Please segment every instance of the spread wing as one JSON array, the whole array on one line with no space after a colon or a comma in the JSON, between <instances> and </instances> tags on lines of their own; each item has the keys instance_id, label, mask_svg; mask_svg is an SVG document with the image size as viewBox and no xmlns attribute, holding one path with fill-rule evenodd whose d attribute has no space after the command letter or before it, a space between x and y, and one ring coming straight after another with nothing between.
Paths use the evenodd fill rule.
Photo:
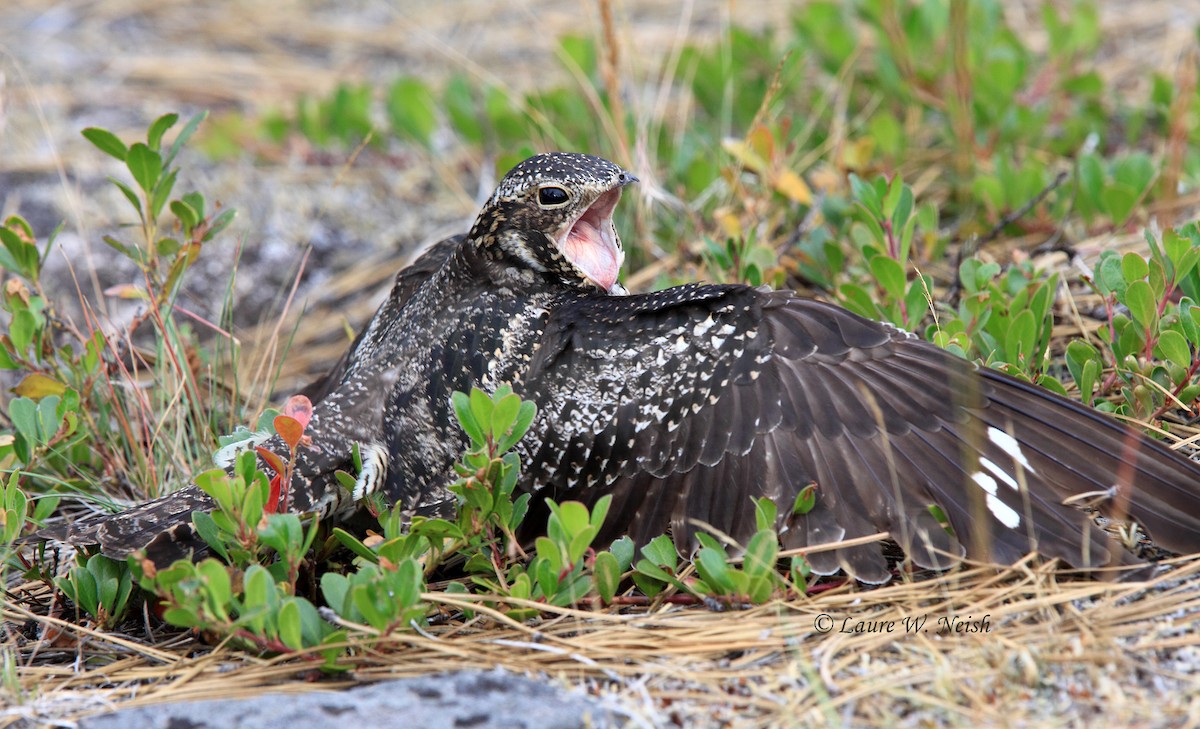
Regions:
<instances>
[{"instance_id":1,"label":"spread wing","mask_svg":"<svg viewBox=\"0 0 1200 729\"><path fill-rule=\"evenodd\" d=\"M328 373L300 391L314 402L315 415L309 431L316 448L302 450L293 482L290 502L292 510L300 512L325 511L344 507L349 500L332 474L339 469L348 469L352 445L367 440L358 432L382 418L382 393L373 392L370 378L345 382L353 364L367 358L404 315L403 309L417 289L438 269L465 237L460 235L439 241L398 274L389 296L341 359ZM207 548L194 530L191 513L216 508L211 498L193 484L166 495L115 514L99 515L39 531L35 538L57 540L76 545L98 545L102 553L120 559L141 549L160 567ZM368 448L363 489L373 489L386 469L387 456L378 448ZM287 448L277 436L262 445L286 458Z\"/></svg>"},{"instance_id":2,"label":"spread wing","mask_svg":"<svg viewBox=\"0 0 1200 729\"><path fill-rule=\"evenodd\" d=\"M540 409L525 456L527 484L555 498L592 501L609 492L614 498L607 524L643 542L671 527L677 546L687 550L698 519L742 541L755 531L753 496L776 500L785 547L813 546L886 532L923 568L945 567L960 555L1011 562L1034 550L1084 568L1110 562L1109 540L1088 515L1064 500L1095 491L1101 512L1133 517L1164 548L1179 552L1200 551L1200 466L1089 408L989 369L981 369L911 335L815 300L735 286L687 286L647 295L585 298L556 312L521 384ZM842 569L865 582L885 582L890 576L878 543L810 554L812 568L823 575ZM816 507L806 514L789 513L799 491L815 483ZM929 509L936 504L947 517L948 531Z\"/></svg>"},{"instance_id":3,"label":"spread wing","mask_svg":"<svg viewBox=\"0 0 1200 729\"><path fill-rule=\"evenodd\" d=\"M391 322L398 318L413 294L442 266L453 250L460 246L466 236L457 235L442 240L432 246L398 274L389 295L368 325L363 328L339 360L329 371L300 390L297 394L307 396L315 405L337 389L352 363L362 356L361 348L372 330L371 322Z\"/></svg>"}]
</instances>

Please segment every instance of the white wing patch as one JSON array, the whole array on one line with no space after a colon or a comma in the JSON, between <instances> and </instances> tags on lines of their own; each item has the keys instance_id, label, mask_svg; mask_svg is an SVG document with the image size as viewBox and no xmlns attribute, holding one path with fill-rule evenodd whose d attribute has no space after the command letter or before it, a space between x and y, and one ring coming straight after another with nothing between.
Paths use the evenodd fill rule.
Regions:
<instances>
[{"instance_id":1,"label":"white wing patch","mask_svg":"<svg viewBox=\"0 0 1200 729\"><path fill-rule=\"evenodd\" d=\"M998 478L1015 491L1020 491L1018 482L1010 475L993 462L986 458L980 457L979 462L984 468Z\"/></svg>"},{"instance_id":2,"label":"white wing patch","mask_svg":"<svg viewBox=\"0 0 1200 729\"><path fill-rule=\"evenodd\" d=\"M987 431L989 439L997 446L1024 468L1032 473L1037 473L1030 465L1021 448L1019 443L1010 435L990 425Z\"/></svg>"},{"instance_id":3,"label":"white wing patch","mask_svg":"<svg viewBox=\"0 0 1200 729\"><path fill-rule=\"evenodd\" d=\"M1018 513L998 498L997 493L998 484L992 477L982 472L975 472L971 477L987 494L986 503L990 511L1001 523L1010 528L1017 528L1020 524L1020 517Z\"/></svg>"}]
</instances>

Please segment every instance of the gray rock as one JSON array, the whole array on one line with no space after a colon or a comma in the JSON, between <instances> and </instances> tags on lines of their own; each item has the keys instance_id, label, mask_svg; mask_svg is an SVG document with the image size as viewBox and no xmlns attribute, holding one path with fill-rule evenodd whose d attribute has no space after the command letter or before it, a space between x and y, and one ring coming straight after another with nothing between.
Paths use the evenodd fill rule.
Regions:
<instances>
[{"instance_id":1,"label":"gray rock","mask_svg":"<svg viewBox=\"0 0 1200 729\"><path fill-rule=\"evenodd\" d=\"M299 729L338 727L359 729L395 727L437 729L503 729L527 727L531 729L569 729L619 726L623 723L595 699L497 668L491 671L466 671L382 682L335 692L318 691L302 694L267 693L253 699L197 701L139 707L86 718L78 722L79 729L253 729L272 727Z\"/></svg>"}]
</instances>

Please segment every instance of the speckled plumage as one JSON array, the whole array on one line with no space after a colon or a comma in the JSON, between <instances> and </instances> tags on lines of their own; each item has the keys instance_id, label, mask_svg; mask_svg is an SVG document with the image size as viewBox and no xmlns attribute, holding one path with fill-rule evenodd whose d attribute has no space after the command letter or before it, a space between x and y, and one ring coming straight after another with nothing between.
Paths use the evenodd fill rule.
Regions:
<instances>
[{"instance_id":1,"label":"speckled plumage","mask_svg":"<svg viewBox=\"0 0 1200 729\"><path fill-rule=\"evenodd\" d=\"M649 294L623 295L614 277L622 255L610 218L621 188L635 178L608 161L584 155L552 154L529 159L507 174L466 237L445 242L400 276L394 292L333 372L312 390L318 401L309 430L318 449L302 452L293 508L343 515L355 505L330 474L346 465L354 442L376 457L372 484L413 514L448 514L455 506L447 487L465 440L450 411L450 392L507 383L540 408L530 433L518 446L524 466L521 487L555 498L593 502L606 492L614 498L604 537L629 533L641 542L669 528L683 552L701 523L743 541L755 530L752 496L776 499L785 547L813 546L887 531L920 567L948 566L961 554L1012 562L1032 549L1085 568L1111 562L1110 543L1088 516L1063 501L1084 492L1110 493L1097 504L1102 513L1131 514L1166 550L1200 551L1200 467L1103 415L992 370L982 369L889 326L795 294L737 286L687 285ZM147 545L164 556L189 545L186 526L167 529L205 501L193 488L133 511L137 522L120 514L67 535L71 541L93 541L117 555ZM813 570L826 574L842 569L867 582L885 582L891 575L877 543L811 554ZM799 490L816 483L817 506L805 515L790 514ZM184 504L186 509L154 526L147 515L166 512L169 504ZM938 504L953 526L953 537L928 512Z\"/></svg>"}]
</instances>

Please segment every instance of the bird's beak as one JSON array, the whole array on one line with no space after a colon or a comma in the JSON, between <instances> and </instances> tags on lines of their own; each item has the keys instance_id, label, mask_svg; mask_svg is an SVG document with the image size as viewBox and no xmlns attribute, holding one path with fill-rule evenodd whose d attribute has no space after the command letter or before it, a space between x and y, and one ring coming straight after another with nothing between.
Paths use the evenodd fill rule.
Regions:
<instances>
[{"instance_id":1,"label":"bird's beak","mask_svg":"<svg viewBox=\"0 0 1200 729\"><path fill-rule=\"evenodd\" d=\"M637 177L625 172L615 186L600 195L557 239L559 251L583 274L584 278L606 292L610 292L616 283L624 257L624 253L613 223L613 212L620 198L623 186L637 181Z\"/></svg>"}]
</instances>

